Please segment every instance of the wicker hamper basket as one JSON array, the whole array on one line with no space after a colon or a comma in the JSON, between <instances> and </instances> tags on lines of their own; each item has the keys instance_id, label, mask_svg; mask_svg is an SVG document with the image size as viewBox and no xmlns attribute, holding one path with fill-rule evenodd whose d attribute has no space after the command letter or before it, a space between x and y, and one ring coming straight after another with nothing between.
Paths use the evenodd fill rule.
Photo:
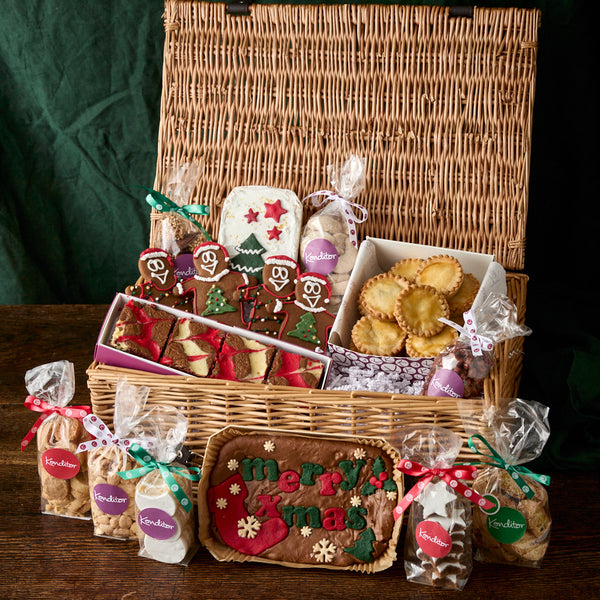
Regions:
<instances>
[{"instance_id":1,"label":"wicker hamper basket","mask_svg":"<svg viewBox=\"0 0 600 600\"><path fill-rule=\"evenodd\" d=\"M367 158L367 185L359 200L370 213L359 234L382 238L491 254L507 269L508 294L516 304L521 322L525 319L527 277L523 272L539 11L519 9L472 9L471 14L456 16L451 8L384 5L251 5L247 14L233 15L225 3L190 0L166 0L162 102L155 189L165 191L165 175L174 164L202 161L203 174L193 194L193 203L210 205L210 215L200 221L216 238L222 201L234 186L259 184L292 189L302 198L317 190L330 188L325 167L354 153ZM445 398L287 388L152 374L93 363L87 372L93 410L110 423L119 376L151 388L149 400L179 406L189 418L189 447L201 454L209 435L231 424L387 437L397 426L431 422L463 433L457 401ZM523 340L519 338L499 344L495 369L486 381L483 404L515 396L520 382ZM161 213L151 214L151 245L156 244Z\"/></svg>"}]
</instances>

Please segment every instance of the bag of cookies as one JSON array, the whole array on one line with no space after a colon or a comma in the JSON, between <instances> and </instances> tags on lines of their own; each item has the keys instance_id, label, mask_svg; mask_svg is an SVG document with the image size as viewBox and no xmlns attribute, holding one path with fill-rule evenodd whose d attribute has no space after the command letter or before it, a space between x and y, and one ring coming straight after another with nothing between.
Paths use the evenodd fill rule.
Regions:
<instances>
[{"instance_id":1,"label":"bag of cookies","mask_svg":"<svg viewBox=\"0 0 600 600\"><path fill-rule=\"evenodd\" d=\"M157 405L147 412L137 425L144 433L143 442L130 444L129 454L138 464L134 469L118 472L124 480L135 480L135 511L140 547L139 555L160 562L187 565L199 546L195 534L195 524L192 498L194 485L200 478L200 469L196 467L186 467L176 462L183 445L187 430L187 420L181 412L170 406Z\"/></svg>"},{"instance_id":2,"label":"bag of cookies","mask_svg":"<svg viewBox=\"0 0 600 600\"><path fill-rule=\"evenodd\" d=\"M83 425L95 439L80 444L76 452L87 452L88 476L92 517L94 528L94 534L98 536L126 540L137 540L139 529L136 522L134 495L136 484L134 480L126 480L119 476L119 472L131 470L137 466L136 461L128 455L128 449L135 442L144 445L144 441L135 435L136 425L143 412L149 391L146 386L135 386L128 383L124 377L118 380L115 398L114 435L100 418L92 414L83 418Z\"/></svg>"},{"instance_id":3,"label":"bag of cookies","mask_svg":"<svg viewBox=\"0 0 600 600\"><path fill-rule=\"evenodd\" d=\"M331 299L328 310L333 314L337 313L357 257L358 247L356 224L364 222L368 217L367 209L351 201L365 188L365 160L352 154L344 164L328 165L328 175L334 191L323 190L312 193L307 198L311 199L314 206L321 208L309 218L303 229L300 245L300 258L305 271L318 273L327 277L331 286Z\"/></svg>"},{"instance_id":4,"label":"bag of cookies","mask_svg":"<svg viewBox=\"0 0 600 600\"><path fill-rule=\"evenodd\" d=\"M480 464L479 475L473 486L473 490L493 503L490 509L475 509L473 518L474 528L475 559L484 562L504 563L528 567L539 567L549 544L551 525L548 497L545 486L550 483L550 476L535 473L523 465L539 457L550 434L548 418L549 408L537 402L515 399L504 408L491 407L484 412L483 421L489 428L490 433L485 437L476 432L469 439L469 447L485 459ZM467 403L460 407L466 428L474 422L476 410Z\"/></svg>"},{"instance_id":5,"label":"bag of cookies","mask_svg":"<svg viewBox=\"0 0 600 600\"><path fill-rule=\"evenodd\" d=\"M163 213L160 218L160 225L157 229L158 239L154 240L154 244L168 253L175 258L178 266L185 254L188 258L189 266L191 266L191 255L198 244L211 239L208 233L193 216L204 216L209 214L209 206L190 203L193 191L197 184L202 172L202 165L197 163L175 164L170 170L166 179L166 186L165 195L153 190L145 188L149 193L146 197L147 203L156 210ZM188 277L194 276L192 272Z\"/></svg>"},{"instance_id":6,"label":"bag of cookies","mask_svg":"<svg viewBox=\"0 0 600 600\"><path fill-rule=\"evenodd\" d=\"M458 398L479 398L483 396L484 381L494 364L494 346L503 341L517 337L531 334L531 328L518 323L516 306L507 296L491 292L479 303L463 314L464 325L458 324L444 318L438 320L458 330L460 334L457 340L448 346L438 354L424 383L423 393L429 396L446 396Z\"/></svg>"},{"instance_id":7,"label":"bag of cookies","mask_svg":"<svg viewBox=\"0 0 600 600\"><path fill-rule=\"evenodd\" d=\"M459 435L448 429L434 426L417 426L399 429L392 436L391 442L403 458L396 467L407 476L418 477L417 481L399 503L394 513L398 517L409 509L404 552L404 563L407 579L412 582L448 589L462 590L466 584L472 570L472 502L487 507L493 506L462 483L461 479L472 480L478 475L475 466L453 465L462 445L462 440Z\"/></svg>"},{"instance_id":8,"label":"bag of cookies","mask_svg":"<svg viewBox=\"0 0 600 600\"><path fill-rule=\"evenodd\" d=\"M90 406L67 406L75 394L75 380L73 363L66 361L59 361L35 367L25 373L25 385L30 395L25 399L25 406L31 410L42 413L21 443L21 450L25 449L32 439L37 435L38 469L41 485L41 513L74 518L90 519L90 503L88 483L87 464L85 455L76 456L77 445L91 438L82 424L82 419L91 412Z\"/></svg>"}]
</instances>

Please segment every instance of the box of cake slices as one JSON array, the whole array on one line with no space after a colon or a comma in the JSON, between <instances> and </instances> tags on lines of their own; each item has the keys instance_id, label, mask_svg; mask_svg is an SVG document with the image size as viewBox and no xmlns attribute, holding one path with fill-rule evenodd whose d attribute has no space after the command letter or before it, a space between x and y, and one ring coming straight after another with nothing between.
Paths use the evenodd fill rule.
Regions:
<instances>
[{"instance_id":1,"label":"box of cake slices","mask_svg":"<svg viewBox=\"0 0 600 600\"><path fill-rule=\"evenodd\" d=\"M328 356L250 331L222 324L216 321L147 300L118 293L113 300L101 328L94 351L94 360L103 364L163 375L186 375L239 382L280 384L314 388L320 387L327 377L331 360Z\"/></svg>"},{"instance_id":2,"label":"box of cake slices","mask_svg":"<svg viewBox=\"0 0 600 600\"><path fill-rule=\"evenodd\" d=\"M328 351L332 359L330 381L341 378L358 369L362 372L385 373L389 389L379 391L419 394L436 355L456 338L459 330L438 321L440 316L461 325L463 313L478 304L488 293L507 294L506 272L493 255L476 253L367 237L360 246L355 266L329 338ZM440 294L430 294L431 290L423 290L424 297L416 301L412 310L417 323L398 323L403 316L396 314L398 297L409 284L414 288L431 288L434 284ZM448 281L448 290L442 290L440 279ZM427 319L432 322L428 325L422 322ZM433 273L425 273L429 268Z\"/></svg>"}]
</instances>

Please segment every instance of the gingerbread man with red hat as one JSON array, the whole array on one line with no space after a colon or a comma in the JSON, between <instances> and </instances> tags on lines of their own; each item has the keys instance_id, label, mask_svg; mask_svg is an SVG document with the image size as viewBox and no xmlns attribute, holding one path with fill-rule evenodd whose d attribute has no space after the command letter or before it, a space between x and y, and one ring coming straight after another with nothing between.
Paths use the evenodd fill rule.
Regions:
<instances>
[{"instance_id":1,"label":"gingerbread man with red hat","mask_svg":"<svg viewBox=\"0 0 600 600\"><path fill-rule=\"evenodd\" d=\"M182 296L191 296L193 300L194 313L229 326L244 327L242 316L242 305L241 301L246 287L256 285L257 280L253 277L231 270L229 266L229 255L224 246L216 242L208 241L198 245L193 252L193 262L196 272L194 277L176 285L175 294Z\"/></svg>"}]
</instances>

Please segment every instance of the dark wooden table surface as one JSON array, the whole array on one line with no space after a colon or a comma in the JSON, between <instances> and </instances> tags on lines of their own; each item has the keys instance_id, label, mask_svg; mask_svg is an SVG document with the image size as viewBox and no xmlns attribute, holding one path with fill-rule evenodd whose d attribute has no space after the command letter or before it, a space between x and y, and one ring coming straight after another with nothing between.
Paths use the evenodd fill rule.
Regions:
<instances>
[{"instance_id":1,"label":"dark wooden table surface","mask_svg":"<svg viewBox=\"0 0 600 600\"><path fill-rule=\"evenodd\" d=\"M406 582L402 560L384 572L369 575L313 569L296 569L260 564L218 563L204 548L199 551L188 567L167 565L137 556L138 544L94 537L91 522L68 519L40 514L40 492L34 447L20 453L19 443L35 419L35 414L23 407L25 395L24 373L36 365L59 360L68 360L74 363L76 371L76 393L73 404L90 404L85 372L92 360L94 344L107 306L58 306L0 306L0 486L1 494L0 527L1 556L0 571L0 599L73 600L114 599L129 600L206 598L223 599L243 598L286 599L296 598L335 599L458 598L470 599L509 598L513 600L600 598L600 551L599 534L600 499L598 474L554 472L549 492L553 524L551 543L541 569L531 569L476 563L464 592L445 591Z\"/></svg>"}]
</instances>

